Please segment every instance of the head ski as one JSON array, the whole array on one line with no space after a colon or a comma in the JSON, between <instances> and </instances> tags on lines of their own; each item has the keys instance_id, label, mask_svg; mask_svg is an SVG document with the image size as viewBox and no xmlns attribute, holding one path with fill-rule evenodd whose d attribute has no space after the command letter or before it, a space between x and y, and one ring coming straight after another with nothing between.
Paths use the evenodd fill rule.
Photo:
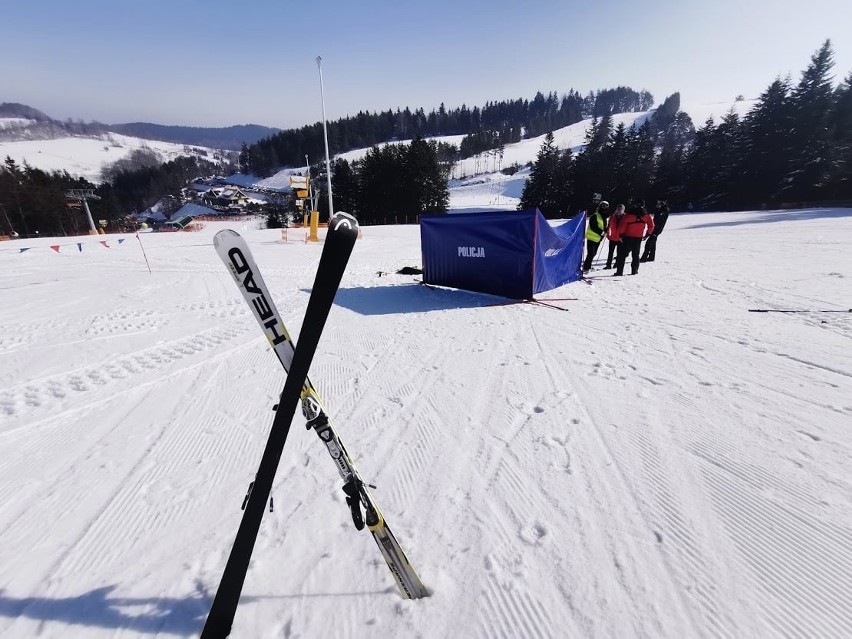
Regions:
<instances>
[{"instance_id":1,"label":"head ski","mask_svg":"<svg viewBox=\"0 0 852 639\"><path fill-rule=\"evenodd\" d=\"M428 592L388 525L381 511L340 438L324 407L319 395L310 380L306 379L302 394L302 409L307 421L307 427L314 430L325 445L344 483L343 487L355 527L360 531L366 523L396 583L401 597L414 599L428 596ZM214 240L218 254L228 268L248 305L285 370L289 370L295 346L272 299L245 240L234 230L219 231Z\"/></svg>"},{"instance_id":2,"label":"head ski","mask_svg":"<svg viewBox=\"0 0 852 639\"><path fill-rule=\"evenodd\" d=\"M287 378L273 422L267 444L245 507L243 517L218 589L201 635L202 639L226 637L230 632L256 538L290 426L300 401L310 365L358 233L357 220L347 214L338 213L331 220L306 313L298 347L293 352ZM266 295L256 285L256 275L247 261L240 261L239 248L230 248L227 252L235 278L240 278L243 288L252 295L252 306L259 315L266 318L264 325L269 341L282 343L286 339L269 316L269 307L263 302Z\"/></svg>"}]
</instances>

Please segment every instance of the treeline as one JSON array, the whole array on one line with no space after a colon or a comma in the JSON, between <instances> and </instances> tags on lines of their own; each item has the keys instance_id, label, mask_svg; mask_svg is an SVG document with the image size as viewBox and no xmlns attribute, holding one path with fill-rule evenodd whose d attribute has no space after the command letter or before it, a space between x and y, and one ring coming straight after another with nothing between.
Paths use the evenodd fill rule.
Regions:
<instances>
[{"instance_id":1,"label":"treeline","mask_svg":"<svg viewBox=\"0 0 852 639\"><path fill-rule=\"evenodd\" d=\"M833 55L830 41L826 41L813 57L795 86L789 78L777 79L769 85L746 116L741 117L732 110L717 124L710 118L696 131L688 115L679 111L679 94L672 95L647 119L631 127L613 126L608 113L592 122L583 151L574 158L569 150L559 151L549 135L542 146L521 199L520 208L539 207L548 217L563 217L585 208L596 191L613 203L666 198L675 209L724 210L772 207L784 204L848 201L852 198L852 73L835 89L831 81Z\"/></svg>"},{"instance_id":2,"label":"treeline","mask_svg":"<svg viewBox=\"0 0 852 639\"><path fill-rule=\"evenodd\" d=\"M73 235L88 232L88 221L80 209L68 207L66 193L72 189L91 189L99 198L88 202L95 223L104 219L111 223L120 220L130 213L143 210L167 195L177 195L192 179L211 175L221 169L218 165L193 157L179 157L169 162L132 168L127 167L110 172L110 181L97 186L82 178L73 178L65 171L46 172L26 165L20 166L8 156L0 169L0 235L10 235L13 231L23 236Z\"/></svg>"},{"instance_id":3,"label":"treeline","mask_svg":"<svg viewBox=\"0 0 852 639\"><path fill-rule=\"evenodd\" d=\"M654 97L646 91L637 92L627 86L590 93L584 97L572 89L560 98L555 91L545 95L539 91L532 100L523 99L489 102L483 107L447 109L443 104L427 113L422 109L389 110L377 113L363 112L327 123L330 153L337 154L387 141L447 135L465 135L473 138L462 153L473 153L470 148L481 148L482 141L488 141L491 150L501 144L511 143L575 123L591 116L651 109ZM311 162L324 155L323 125L319 122L297 129L286 130L251 145L243 145L239 160L241 172L262 176L270 175L282 166L303 166L307 155Z\"/></svg>"},{"instance_id":4,"label":"treeline","mask_svg":"<svg viewBox=\"0 0 852 639\"><path fill-rule=\"evenodd\" d=\"M78 220L79 215L70 215L66 205L66 191L73 189L91 189L95 186L83 179L72 178L67 172L58 172L48 173L27 165L19 166L8 156L0 169L0 235L9 235L14 232L24 236L44 235L42 236L76 234L84 231L77 225L83 220Z\"/></svg>"},{"instance_id":5,"label":"treeline","mask_svg":"<svg viewBox=\"0 0 852 639\"><path fill-rule=\"evenodd\" d=\"M442 213L448 211L449 193L447 187L448 163L440 161L439 144L416 137L410 144L389 144L381 147L375 146L370 149L362 160L351 163L343 159L336 159L332 166L332 190L335 210L345 211L356 215L362 225L404 223L415 223L421 213ZM318 207L321 212L328 209L324 192ZM315 175L314 184L324 188L325 182L321 175Z\"/></svg>"}]
</instances>

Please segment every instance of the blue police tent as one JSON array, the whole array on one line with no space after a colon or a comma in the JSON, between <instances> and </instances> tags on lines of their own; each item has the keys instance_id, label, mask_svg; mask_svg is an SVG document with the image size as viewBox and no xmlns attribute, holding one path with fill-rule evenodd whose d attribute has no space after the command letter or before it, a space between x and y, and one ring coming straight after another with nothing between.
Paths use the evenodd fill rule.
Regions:
<instances>
[{"instance_id":1,"label":"blue police tent","mask_svg":"<svg viewBox=\"0 0 852 639\"><path fill-rule=\"evenodd\" d=\"M465 214L437 215L423 215L420 219L421 243L424 283L487 293L514 299L532 300L534 295L580 279L585 229L585 216L579 215L557 227L552 227L537 209L521 211L501 211Z\"/></svg>"}]
</instances>

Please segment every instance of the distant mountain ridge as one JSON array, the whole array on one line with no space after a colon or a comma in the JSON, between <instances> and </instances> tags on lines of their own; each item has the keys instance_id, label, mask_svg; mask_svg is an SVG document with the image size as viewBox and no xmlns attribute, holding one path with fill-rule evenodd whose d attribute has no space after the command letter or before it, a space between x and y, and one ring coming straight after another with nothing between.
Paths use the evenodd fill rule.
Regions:
<instances>
[{"instance_id":1,"label":"distant mountain ridge","mask_svg":"<svg viewBox=\"0 0 852 639\"><path fill-rule=\"evenodd\" d=\"M234 125L226 127L199 127L164 125L140 122L120 124L108 124L68 120L64 121L52 118L43 112L25 104L10 102L0 103L0 118L17 118L34 121L29 123L21 123L3 130L0 139L6 141L59 138L65 135L98 135L111 132L151 140L206 147L215 149L240 150L243 143L252 144L262 139L278 133L280 129L253 124Z\"/></svg>"},{"instance_id":2,"label":"distant mountain ridge","mask_svg":"<svg viewBox=\"0 0 852 639\"><path fill-rule=\"evenodd\" d=\"M243 143L252 144L259 140L278 133L280 129L253 124L237 125L225 127L197 127L155 124L140 122L107 125L109 131L140 138L187 144L212 148L219 148L233 150L240 150Z\"/></svg>"},{"instance_id":3,"label":"distant mountain ridge","mask_svg":"<svg viewBox=\"0 0 852 639\"><path fill-rule=\"evenodd\" d=\"M30 106L18 103L5 103L0 103L0 118L21 118L39 121L49 121L52 119L41 111Z\"/></svg>"}]
</instances>

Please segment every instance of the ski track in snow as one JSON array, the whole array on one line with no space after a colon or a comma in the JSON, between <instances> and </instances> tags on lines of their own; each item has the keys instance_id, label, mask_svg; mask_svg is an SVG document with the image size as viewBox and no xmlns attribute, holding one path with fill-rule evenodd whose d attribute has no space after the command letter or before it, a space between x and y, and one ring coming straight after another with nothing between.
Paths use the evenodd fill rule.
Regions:
<instances>
[{"instance_id":1,"label":"ski track in snow","mask_svg":"<svg viewBox=\"0 0 852 639\"><path fill-rule=\"evenodd\" d=\"M420 261L416 227L367 227L357 246L310 372L343 441L432 597L415 602L401 600L370 535L354 531L335 467L317 437L296 416L273 487L274 507L262 524L231 636L260 637L768 637L849 636L852 626L852 520L849 419L852 414L852 319L842 314L749 314L747 308L842 308L847 262L836 227L850 225L850 215L763 226L774 242L749 243L745 213L673 216L660 242L660 261L642 266L639 277L572 285L541 297L577 297L564 313L529 305L490 306L494 297L413 286L410 276L375 275ZM241 516L240 504L261 456L285 375L212 248L212 223L200 233L145 236L154 273L132 252L2 255L0 264L20 270L0 288L0 554L0 635L14 637L197 636L214 594ZM277 305L296 340L320 247L276 242L277 232L244 229Z\"/></svg>"}]
</instances>

